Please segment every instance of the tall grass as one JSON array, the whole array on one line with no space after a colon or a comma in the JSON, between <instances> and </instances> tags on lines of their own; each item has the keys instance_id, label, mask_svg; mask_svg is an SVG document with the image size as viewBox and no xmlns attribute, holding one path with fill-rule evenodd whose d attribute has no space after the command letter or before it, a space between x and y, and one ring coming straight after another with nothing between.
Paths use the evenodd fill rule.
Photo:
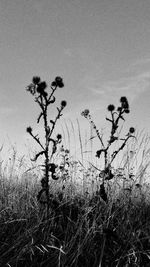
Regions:
<instances>
[{"instance_id":1,"label":"tall grass","mask_svg":"<svg viewBox=\"0 0 150 267\"><path fill-rule=\"evenodd\" d=\"M2 162L0 168L0 266L19 267L92 267L150 266L150 228L149 224L150 216L150 185L145 178L149 173L150 162L149 136L137 134L130 144L126 145L127 141L134 131L131 127L126 137L122 140L125 148L122 154L122 144L115 148L116 154L107 153L112 143L120 138L116 134L119 118L125 113L129 113L129 107L126 98L123 98L115 120L114 105L108 105L108 110L111 114L112 120L106 119L112 123L110 138L105 146L100 133L90 116L89 118L104 150L97 150L98 161L94 161L92 155L96 152L94 147L93 128L90 128L90 132L83 136L81 132L81 128L78 119L76 126L71 122L63 124L62 129L65 138L53 153L53 161L56 167L55 174L59 179L48 179L49 196L48 201L49 205L48 214L39 201L37 197L40 187L41 175L40 168L42 164L38 161L27 165L26 156L20 158L14 148L11 158L6 163ZM38 136L33 134L32 128L28 127L28 132L44 150L44 148ZM44 83L44 89L40 89L41 101L47 100ZM121 154L117 166L111 163L117 153ZM104 169L101 170L100 155L104 151ZM33 80L36 87L39 82L39 77ZM47 172L49 166L47 160L44 166ZM72 156L72 145L73 141L75 150ZM45 125L46 140L48 135ZM32 90L36 88L31 87L31 93L35 94ZM36 153L37 158L42 154ZM106 172L106 168L112 171ZM51 102L54 103L54 97ZM59 77L58 81L62 82ZM86 112L86 116L90 115ZM51 142L55 143L55 139Z\"/></svg>"},{"instance_id":2,"label":"tall grass","mask_svg":"<svg viewBox=\"0 0 150 267\"><path fill-rule=\"evenodd\" d=\"M149 266L150 262L150 240L149 242L150 230L149 224L150 216L150 205L149 201L150 193L150 185L144 181L145 173L149 155L148 142L148 137L141 136L139 143L140 148L136 145L135 150L142 155L139 168L130 182L130 187L127 187L127 183L120 182L129 179L126 173L119 171L119 166L116 171L115 178L108 188L109 200L107 204L103 201L97 191L96 181L99 177L96 169L90 166L82 168L79 162L70 161L70 172L67 181L54 181L50 183L51 191L51 209L50 216L47 220L43 220L40 214L40 210L36 196L39 189L39 181L40 177L34 173L34 169L27 172L23 171L19 173L18 157L15 151L12 152L12 160L7 162L7 166L3 163L1 167L0 192L1 190L0 202L0 224L1 228L0 237L1 242L0 249L0 266L88 266ZM81 189L82 183L73 187L72 174L76 169L76 175L81 172L85 172L87 177L86 184L89 194ZM91 190L94 178L95 189ZM25 156L21 164L26 164ZM85 154L83 152L83 163ZM133 157L132 162L136 161Z\"/></svg>"}]
</instances>

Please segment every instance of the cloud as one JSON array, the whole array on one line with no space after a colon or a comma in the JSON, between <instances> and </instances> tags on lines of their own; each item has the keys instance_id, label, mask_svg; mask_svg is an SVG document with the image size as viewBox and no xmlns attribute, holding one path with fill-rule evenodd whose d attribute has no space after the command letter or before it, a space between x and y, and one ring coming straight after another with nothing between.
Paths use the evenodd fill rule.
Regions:
<instances>
[{"instance_id":1,"label":"cloud","mask_svg":"<svg viewBox=\"0 0 150 267\"><path fill-rule=\"evenodd\" d=\"M119 95L124 94L128 97L129 97L130 101L133 101L136 97L147 89L150 84L150 71L148 72L140 73L140 74L129 77L122 78L114 81L108 81L101 83L99 81L99 87L95 82L95 85L89 87L89 90L98 95L104 95L109 94L115 96L115 97Z\"/></svg>"},{"instance_id":2,"label":"cloud","mask_svg":"<svg viewBox=\"0 0 150 267\"><path fill-rule=\"evenodd\" d=\"M142 66L143 68L143 65L149 65L150 63L150 58L148 55L147 57L136 60L132 65L132 67L138 67Z\"/></svg>"}]
</instances>

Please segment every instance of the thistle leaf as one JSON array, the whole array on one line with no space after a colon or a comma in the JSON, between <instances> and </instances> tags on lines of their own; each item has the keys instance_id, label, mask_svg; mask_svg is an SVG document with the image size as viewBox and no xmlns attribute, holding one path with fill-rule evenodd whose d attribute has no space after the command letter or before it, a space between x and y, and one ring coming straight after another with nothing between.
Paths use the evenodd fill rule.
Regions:
<instances>
[{"instance_id":1,"label":"thistle leaf","mask_svg":"<svg viewBox=\"0 0 150 267\"><path fill-rule=\"evenodd\" d=\"M107 193L106 195L104 184L101 184L100 187L100 197L107 203L108 202Z\"/></svg>"},{"instance_id":2,"label":"thistle leaf","mask_svg":"<svg viewBox=\"0 0 150 267\"><path fill-rule=\"evenodd\" d=\"M49 105L51 102L51 104L55 102L56 99L53 95L53 99L48 101Z\"/></svg>"},{"instance_id":3,"label":"thistle leaf","mask_svg":"<svg viewBox=\"0 0 150 267\"><path fill-rule=\"evenodd\" d=\"M52 173L52 179L54 180L58 180L59 178L59 177Z\"/></svg>"},{"instance_id":4,"label":"thistle leaf","mask_svg":"<svg viewBox=\"0 0 150 267\"><path fill-rule=\"evenodd\" d=\"M31 159L31 161L36 161L40 155L44 154L45 152L45 150L44 150L40 152L35 155L34 159Z\"/></svg>"},{"instance_id":5,"label":"thistle leaf","mask_svg":"<svg viewBox=\"0 0 150 267\"><path fill-rule=\"evenodd\" d=\"M37 123L39 123L41 118L43 114L42 112L41 112L37 120Z\"/></svg>"}]
</instances>

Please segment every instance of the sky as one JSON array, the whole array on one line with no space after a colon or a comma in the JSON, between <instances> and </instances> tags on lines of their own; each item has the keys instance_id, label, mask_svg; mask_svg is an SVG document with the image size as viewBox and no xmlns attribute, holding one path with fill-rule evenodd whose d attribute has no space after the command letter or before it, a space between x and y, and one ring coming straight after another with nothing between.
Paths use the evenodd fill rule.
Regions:
<instances>
[{"instance_id":1,"label":"sky","mask_svg":"<svg viewBox=\"0 0 150 267\"><path fill-rule=\"evenodd\" d=\"M63 77L65 87L58 90L56 94L58 103L65 99L67 102L67 107L64 111L62 122L70 123L70 119L77 129L76 118L79 119L81 130L89 128L88 122L80 115L83 110L88 108L99 129L103 128L106 132L108 123L105 120L108 104L113 104L118 105L121 96L126 96L129 102L131 111L127 118L127 126L134 126L139 130L143 129L149 133L150 129L150 0L49 0L0 0L0 113L0 144L9 145L16 144L19 151L24 152L25 144L31 139L26 132L26 127L30 125L37 131L36 121L38 109L31 96L25 89L27 85L31 82L33 76L37 75L50 84L57 75ZM51 114L54 116L54 109Z\"/></svg>"}]
</instances>

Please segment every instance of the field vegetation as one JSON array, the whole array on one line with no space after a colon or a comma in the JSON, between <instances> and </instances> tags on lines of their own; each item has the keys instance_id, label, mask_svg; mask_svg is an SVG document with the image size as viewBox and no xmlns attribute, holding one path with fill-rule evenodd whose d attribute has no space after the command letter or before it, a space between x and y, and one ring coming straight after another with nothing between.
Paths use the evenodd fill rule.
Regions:
<instances>
[{"instance_id":1,"label":"field vegetation","mask_svg":"<svg viewBox=\"0 0 150 267\"><path fill-rule=\"evenodd\" d=\"M150 160L149 136L137 133L133 126L122 136L121 126L130 113L129 103L126 97L121 97L117 108L112 104L108 105L108 116L107 116L109 136L105 138L97 128L88 108L81 113L89 122L94 134L89 140L99 140L99 147L95 152L96 163L88 161L84 165L84 154L80 126L78 122L78 132L81 156L81 160L72 157L71 152L63 141L63 134L56 133L55 129L60 120L67 103L64 99L56 109L55 119L49 117L48 109L56 103L55 90L63 88L64 84L61 77L56 77L49 89L46 83L41 81L40 77L33 77L32 83L27 88L40 110L36 122L42 126L45 138L41 139L39 134L35 133L31 126L27 126L27 132L40 149L32 157L30 163L26 164L26 156L20 158L14 148L6 163L1 160L0 172L0 266L5 267L102 267L140 266L150 266L150 184L148 183ZM122 159L117 166L117 157Z\"/></svg>"}]
</instances>

